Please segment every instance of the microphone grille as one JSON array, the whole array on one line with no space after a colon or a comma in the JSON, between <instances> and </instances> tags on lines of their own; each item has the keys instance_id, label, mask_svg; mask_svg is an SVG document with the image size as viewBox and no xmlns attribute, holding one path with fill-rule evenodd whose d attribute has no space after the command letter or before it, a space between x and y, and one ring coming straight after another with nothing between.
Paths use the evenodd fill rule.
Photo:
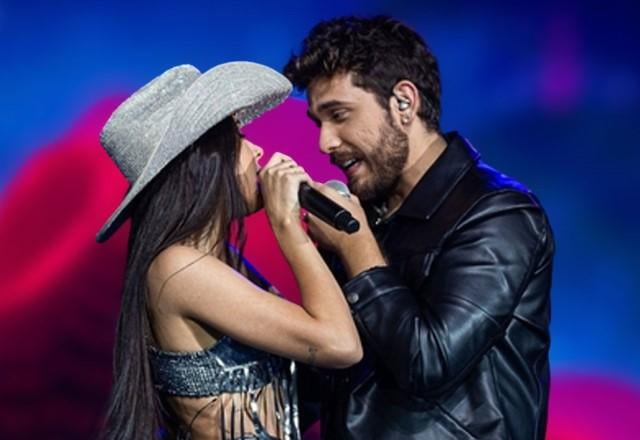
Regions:
<instances>
[{"instance_id":1,"label":"microphone grille","mask_svg":"<svg viewBox=\"0 0 640 440\"><path fill-rule=\"evenodd\" d=\"M341 196L349 198L348 197L350 196L350 192L348 186L343 182L338 180L332 179L327 181L326 180L325 185L326 185L337 191Z\"/></svg>"}]
</instances>

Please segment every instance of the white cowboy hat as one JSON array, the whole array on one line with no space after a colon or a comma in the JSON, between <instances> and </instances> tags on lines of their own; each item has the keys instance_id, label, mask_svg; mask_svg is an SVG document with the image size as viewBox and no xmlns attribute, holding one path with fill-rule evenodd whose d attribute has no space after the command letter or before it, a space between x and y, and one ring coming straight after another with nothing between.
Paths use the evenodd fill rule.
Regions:
<instances>
[{"instance_id":1,"label":"white cowboy hat","mask_svg":"<svg viewBox=\"0 0 640 440\"><path fill-rule=\"evenodd\" d=\"M100 135L100 143L130 183L129 189L121 203L95 237L98 242L105 241L128 217L128 207L134 199L165 166L213 126L230 115L242 126L284 101L291 91L292 85L283 75L266 66L250 62L231 62L216 66L202 74L192 65L182 65L171 68L142 87L117 108L106 123Z\"/></svg>"}]
</instances>

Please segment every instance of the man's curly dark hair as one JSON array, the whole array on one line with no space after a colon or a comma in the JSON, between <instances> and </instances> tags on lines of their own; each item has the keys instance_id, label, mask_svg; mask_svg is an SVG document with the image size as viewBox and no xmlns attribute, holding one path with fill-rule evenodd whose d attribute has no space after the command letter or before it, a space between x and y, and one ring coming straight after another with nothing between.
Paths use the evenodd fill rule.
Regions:
<instances>
[{"instance_id":1,"label":"man's curly dark hair","mask_svg":"<svg viewBox=\"0 0 640 440\"><path fill-rule=\"evenodd\" d=\"M418 115L430 130L439 131L441 85L439 71L436 59L420 35L399 21L386 16L379 16L371 18L350 17L338 18L318 23L304 40L300 55L292 55L284 69L284 73L299 90L306 90L311 82L320 78L329 78L336 74L351 73L353 84L373 93L384 110L388 110L388 100L396 83L404 79L413 82L420 92L421 102Z\"/></svg>"}]
</instances>

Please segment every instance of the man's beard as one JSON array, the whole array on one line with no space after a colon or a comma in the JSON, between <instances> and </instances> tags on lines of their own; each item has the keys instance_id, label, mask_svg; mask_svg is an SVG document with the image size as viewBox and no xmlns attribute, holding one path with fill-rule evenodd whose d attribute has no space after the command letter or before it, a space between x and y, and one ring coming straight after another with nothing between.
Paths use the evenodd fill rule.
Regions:
<instances>
[{"instance_id":1,"label":"man's beard","mask_svg":"<svg viewBox=\"0 0 640 440\"><path fill-rule=\"evenodd\" d=\"M370 178L349 183L349 188L362 202L375 203L386 201L397 185L407 161L409 149L408 144L408 136L394 124L388 114L385 123L380 127L377 141L365 159L370 171Z\"/></svg>"}]
</instances>

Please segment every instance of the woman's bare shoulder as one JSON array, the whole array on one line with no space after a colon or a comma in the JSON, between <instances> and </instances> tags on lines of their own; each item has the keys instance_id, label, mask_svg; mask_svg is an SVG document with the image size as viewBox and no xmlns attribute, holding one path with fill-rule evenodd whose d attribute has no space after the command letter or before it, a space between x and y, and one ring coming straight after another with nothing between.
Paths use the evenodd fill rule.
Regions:
<instances>
[{"instance_id":1,"label":"woman's bare shoulder","mask_svg":"<svg viewBox=\"0 0 640 440\"><path fill-rule=\"evenodd\" d=\"M156 256L151 263L147 273L147 278L150 294L160 293L169 281L177 282L179 284L184 277L179 276L182 273L186 274L195 270L202 269L198 266L206 266L206 270L215 272L228 270L225 264L213 255L202 252L192 247L179 244L174 244L165 249Z\"/></svg>"}]
</instances>

